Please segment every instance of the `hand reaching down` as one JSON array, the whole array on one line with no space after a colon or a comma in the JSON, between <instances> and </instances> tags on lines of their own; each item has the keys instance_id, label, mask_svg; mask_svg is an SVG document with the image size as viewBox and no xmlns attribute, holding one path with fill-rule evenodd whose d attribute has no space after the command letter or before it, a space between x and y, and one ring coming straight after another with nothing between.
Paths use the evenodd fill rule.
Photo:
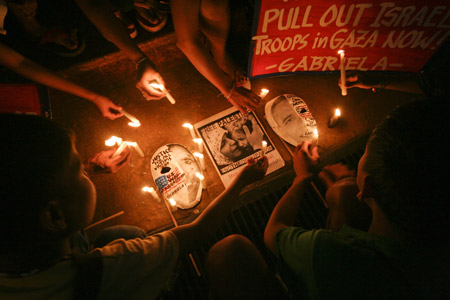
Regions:
<instances>
[{"instance_id":1,"label":"hand reaching down","mask_svg":"<svg viewBox=\"0 0 450 300\"><path fill-rule=\"evenodd\" d=\"M240 175L240 177L243 181L245 186L246 185L247 185L262 179L265 175L269 166L267 157L263 157L256 160L252 157L249 158L247 166L244 168Z\"/></svg>"},{"instance_id":2,"label":"hand reaching down","mask_svg":"<svg viewBox=\"0 0 450 300\"><path fill-rule=\"evenodd\" d=\"M105 97L101 96L98 97L93 100L94 104L95 103L102 115L102 116L110 119L113 120L122 116L122 112L121 114L120 111L122 108L121 106L115 104L109 99Z\"/></svg>"},{"instance_id":3,"label":"hand reaching down","mask_svg":"<svg viewBox=\"0 0 450 300\"><path fill-rule=\"evenodd\" d=\"M165 83L158 71L157 72L154 65L151 61L147 59L138 64L138 81L136 86L141 92L143 96L147 101L152 100L158 100L166 96L161 90L160 90L149 85L153 82L164 85L165 87Z\"/></svg>"},{"instance_id":4,"label":"hand reaching down","mask_svg":"<svg viewBox=\"0 0 450 300\"><path fill-rule=\"evenodd\" d=\"M251 111L255 111L256 108L261 100L261 98L253 92L243 87L237 87L229 99L230 103L231 103L245 115L247 114L247 109Z\"/></svg>"}]
</instances>

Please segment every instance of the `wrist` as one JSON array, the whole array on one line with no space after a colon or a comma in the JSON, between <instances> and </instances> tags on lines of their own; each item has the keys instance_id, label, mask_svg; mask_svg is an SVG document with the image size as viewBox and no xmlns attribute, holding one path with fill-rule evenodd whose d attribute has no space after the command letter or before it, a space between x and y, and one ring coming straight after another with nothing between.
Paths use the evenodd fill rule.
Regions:
<instances>
[{"instance_id":1,"label":"wrist","mask_svg":"<svg viewBox=\"0 0 450 300\"><path fill-rule=\"evenodd\" d=\"M311 181L313 177L313 174L311 173L305 173L307 174L297 175L295 178L293 184L300 184L302 183Z\"/></svg>"}]
</instances>

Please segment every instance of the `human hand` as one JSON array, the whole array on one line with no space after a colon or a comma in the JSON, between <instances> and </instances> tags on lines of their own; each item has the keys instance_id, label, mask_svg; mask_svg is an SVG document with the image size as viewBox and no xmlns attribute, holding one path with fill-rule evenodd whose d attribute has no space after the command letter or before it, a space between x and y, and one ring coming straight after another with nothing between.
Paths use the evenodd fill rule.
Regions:
<instances>
[{"instance_id":1,"label":"human hand","mask_svg":"<svg viewBox=\"0 0 450 300\"><path fill-rule=\"evenodd\" d=\"M147 101L152 100L158 100L166 96L161 90L160 90L151 86L150 84L155 81L159 84L165 85L164 81L154 65L149 59L147 59L138 64L138 81L136 86L141 92L143 96Z\"/></svg>"},{"instance_id":2,"label":"human hand","mask_svg":"<svg viewBox=\"0 0 450 300\"><path fill-rule=\"evenodd\" d=\"M378 75L371 74L366 72L356 71L349 71L347 72L346 73L346 87L348 88L359 87L357 88L367 89L378 88L383 87L383 81L382 76ZM341 88L341 84L340 79L338 84Z\"/></svg>"},{"instance_id":3,"label":"human hand","mask_svg":"<svg viewBox=\"0 0 450 300\"><path fill-rule=\"evenodd\" d=\"M247 185L257 181L263 178L265 175L269 165L268 160L266 156L264 156L256 160L252 157L248 158L247 163L247 165L240 174L240 175L239 179L243 181L244 185Z\"/></svg>"},{"instance_id":4,"label":"human hand","mask_svg":"<svg viewBox=\"0 0 450 300\"><path fill-rule=\"evenodd\" d=\"M295 172L297 176L296 180L297 179L302 180L305 178L310 176L315 173L320 159L317 146L313 146L311 142L304 142L296 147L293 157L293 164Z\"/></svg>"},{"instance_id":5,"label":"human hand","mask_svg":"<svg viewBox=\"0 0 450 300\"><path fill-rule=\"evenodd\" d=\"M318 177L324 182L327 187L328 188L332 186L333 184L342 179L349 177L355 177L355 173L357 173L353 170L350 170L348 166L341 163L337 163L337 164L330 165L323 167L322 171L319 173Z\"/></svg>"},{"instance_id":6,"label":"human hand","mask_svg":"<svg viewBox=\"0 0 450 300\"><path fill-rule=\"evenodd\" d=\"M109 99L107 97L101 96L97 96L93 101L101 112L102 116L110 119L113 120L117 118L122 116L122 112L121 114L120 111L122 107L115 104Z\"/></svg>"},{"instance_id":7,"label":"human hand","mask_svg":"<svg viewBox=\"0 0 450 300\"><path fill-rule=\"evenodd\" d=\"M253 92L243 87L236 87L236 89L232 95L229 99L229 101L245 115L247 114L247 109L251 111L254 111L261 100L261 98Z\"/></svg>"},{"instance_id":8,"label":"human hand","mask_svg":"<svg viewBox=\"0 0 450 300\"><path fill-rule=\"evenodd\" d=\"M252 146L253 150L257 150L262 148L263 133L253 116L250 115L248 118L252 123L252 128L253 130L250 134L250 131L246 125L243 125L243 129L247 139L250 145Z\"/></svg>"},{"instance_id":9,"label":"human hand","mask_svg":"<svg viewBox=\"0 0 450 300\"><path fill-rule=\"evenodd\" d=\"M90 173L115 173L122 167L127 164L131 156L131 149L127 146L118 156L112 157L115 152L117 148L106 150L98 153L88 160L84 168Z\"/></svg>"}]
</instances>

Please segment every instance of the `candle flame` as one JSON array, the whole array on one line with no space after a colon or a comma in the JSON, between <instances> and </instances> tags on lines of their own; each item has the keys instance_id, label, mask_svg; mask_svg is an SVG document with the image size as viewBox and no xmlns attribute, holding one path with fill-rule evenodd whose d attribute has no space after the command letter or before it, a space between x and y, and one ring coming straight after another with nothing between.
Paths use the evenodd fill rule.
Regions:
<instances>
[{"instance_id":1,"label":"candle flame","mask_svg":"<svg viewBox=\"0 0 450 300\"><path fill-rule=\"evenodd\" d=\"M193 125L189 123L184 123L182 126L186 128L191 129L193 128Z\"/></svg>"},{"instance_id":2,"label":"candle flame","mask_svg":"<svg viewBox=\"0 0 450 300\"><path fill-rule=\"evenodd\" d=\"M342 50L340 50L337 52L338 54L345 53L345 51L341 49Z\"/></svg>"},{"instance_id":3,"label":"candle flame","mask_svg":"<svg viewBox=\"0 0 450 300\"><path fill-rule=\"evenodd\" d=\"M176 206L176 201L172 198L171 199L170 197L169 202L171 206Z\"/></svg>"},{"instance_id":4,"label":"candle flame","mask_svg":"<svg viewBox=\"0 0 450 300\"><path fill-rule=\"evenodd\" d=\"M165 87L161 84L155 83L150 83L150 86L154 88L158 89L162 91L164 88Z\"/></svg>"},{"instance_id":5,"label":"candle flame","mask_svg":"<svg viewBox=\"0 0 450 300\"><path fill-rule=\"evenodd\" d=\"M192 154L195 155L193 156L200 158L200 159L204 157L204 155L200 153L196 152Z\"/></svg>"},{"instance_id":6,"label":"candle flame","mask_svg":"<svg viewBox=\"0 0 450 300\"><path fill-rule=\"evenodd\" d=\"M202 139L200 138L197 138L193 139L194 142L198 144L201 144L202 143Z\"/></svg>"},{"instance_id":7,"label":"candle flame","mask_svg":"<svg viewBox=\"0 0 450 300\"><path fill-rule=\"evenodd\" d=\"M204 175L198 172L195 173L196 177L197 177L201 180L204 180L205 176L204 178Z\"/></svg>"},{"instance_id":8,"label":"candle flame","mask_svg":"<svg viewBox=\"0 0 450 300\"><path fill-rule=\"evenodd\" d=\"M340 109L337 108L335 111L335 116L337 116L337 117L341 116L341 112Z\"/></svg>"},{"instance_id":9,"label":"candle flame","mask_svg":"<svg viewBox=\"0 0 450 300\"><path fill-rule=\"evenodd\" d=\"M152 193L154 191L153 187L144 186L142 189L142 191Z\"/></svg>"},{"instance_id":10,"label":"candle flame","mask_svg":"<svg viewBox=\"0 0 450 300\"><path fill-rule=\"evenodd\" d=\"M262 142L262 146L266 147L267 146L267 142L263 140Z\"/></svg>"},{"instance_id":11,"label":"candle flame","mask_svg":"<svg viewBox=\"0 0 450 300\"><path fill-rule=\"evenodd\" d=\"M269 90L265 88L262 88L260 93L260 97L262 98L266 96L269 92Z\"/></svg>"},{"instance_id":12,"label":"candle flame","mask_svg":"<svg viewBox=\"0 0 450 300\"><path fill-rule=\"evenodd\" d=\"M133 121L135 122L129 122L128 125L132 127L140 127L141 125L141 123L139 122Z\"/></svg>"},{"instance_id":13,"label":"candle flame","mask_svg":"<svg viewBox=\"0 0 450 300\"><path fill-rule=\"evenodd\" d=\"M314 138L318 138L319 134L318 135L318 131L319 130L315 129L314 128L313 133Z\"/></svg>"},{"instance_id":14,"label":"candle flame","mask_svg":"<svg viewBox=\"0 0 450 300\"><path fill-rule=\"evenodd\" d=\"M111 137L111 138L105 141L105 145L110 146L114 146L115 144L120 145L122 143L122 139L118 137L114 136Z\"/></svg>"}]
</instances>

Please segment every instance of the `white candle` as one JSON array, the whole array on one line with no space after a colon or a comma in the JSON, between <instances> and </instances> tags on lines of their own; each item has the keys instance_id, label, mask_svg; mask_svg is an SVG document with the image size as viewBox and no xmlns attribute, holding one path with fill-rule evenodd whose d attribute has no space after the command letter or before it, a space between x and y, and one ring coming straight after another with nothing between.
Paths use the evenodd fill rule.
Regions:
<instances>
[{"instance_id":1,"label":"white candle","mask_svg":"<svg viewBox=\"0 0 450 300\"><path fill-rule=\"evenodd\" d=\"M165 95L168 100L169 100L171 104L175 104L176 102L174 98L172 96L167 90L164 85L156 83L152 83L149 85L153 87L153 88L161 90Z\"/></svg>"},{"instance_id":2,"label":"white candle","mask_svg":"<svg viewBox=\"0 0 450 300\"><path fill-rule=\"evenodd\" d=\"M202 153L203 153L203 142L201 138L194 138L193 141L197 144L199 152Z\"/></svg>"},{"instance_id":3,"label":"white candle","mask_svg":"<svg viewBox=\"0 0 450 300\"><path fill-rule=\"evenodd\" d=\"M139 146L136 142L132 142L126 141L125 140L124 145L125 143L135 148L138 153L141 157L145 157L145 155L141 148Z\"/></svg>"},{"instance_id":4,"label":"white candle","mask_svg":"<svg viewBox=\"0 0 450 300\"><path fill-rule=\"evenodd\" d=\"M197 157L200 163L201 169L204 170L206 169L204 159L204 155L201 153L196 152L194 153L193 153L195 157Z\"/></svg>"},{"instance_id":5,"label":"white candle","mask_svg":"<svg viewBox=\"0 0 450 300\"><path fill-rule=\"evenodd\" d=\"M170 197L169 202L171 209L172 213L173 212L177 211L177 205L176 201L172 198L171 199Z\"/></svg>"},{"instance_id":6,"label":"white candle","mask_svg":"<svg viewBox=\"0 0 450 300\"><path fill-rule=\"evenodd\" d=\"M195 173L195 174L197 178L199 178L202 185L202 189L206 189L206 181L204 175L198 172Z\"/></svg>"},{"instance_id":7,"label":"white candle","mask_svg":"<svg viewBox=\"0 0 450 300\"><path fill-rule=\"evenodd\" d=\"M184 123L182 126L189 129L192 139L193 139L197 138L192 124L188 123Z\"/></svg>"},{"instance_id":8,"label":"white candle","mask_svg":"<svg viewBox=\"0 0 450 300\"><path fill-rule=\"evenodd\" d=\"M111 158L113 158L121 154L128 145L126 142L123 142L119 147L113 154Z\"/></svg>"},{"instance_id":9,"label":"white candle","mask_svg":"<svg viewBox=\"0 0 450 300\"><path fill-rule=\"evenodd\" d=\"M262 143L261 156L264 156L266 152L267 148L267 142L263 140Z\"/></svg>"},{"instance_id":10,"label":"white candle","mask_svg":"<svg viewBox=\"0 0 450 300\"><path fill-rule=\"evenodd\" d=\"M313 146L317 146L318 142L318 136L319 138L318 130L316 129L314 129L313 133L313 137L312 144Z\"/></svg>"},{"instance_id":11,"label":"white candle","mask_svg":"<svg viewBox=\"0 0 450 300\"><path fill-rule=\"evenodd\" d=\"M341 113L340 109L337 108L335 111L335 113L330 119L328 123L328 127L331 128L333 128L336 124L338 122L340 115L341 117Z\"/></svg>"},{"instance_id":12,"label":"white candle","mask_svg":"<svg viewBox=\"0 0 450 300\"><path fill-rule=\"evenodd\" d=\"M139 120L134 116L125 111L126 110L121 109L120 112L131 121L128 125L134 127L139 127L141 124Z\"/></svg>"},{"instance_id":13,"label":"white candle","mask_svg":"<svg viewBox=\"0 0 450 300\"><path fill-rule=\"evenodd\" d=\"M345 52L344 50L340 50L339 49L338 54L340 54L340 75L341 89L341 93L344 97L345 96L347 95L346 80L345 68L344 64L345 60Z\"/></svg>"},{"instance_id":14,"label":"white candle","mask_svg":"<svg viewBox=\"0 0 450 300\"><path fill-rule=\"evenodd\" d=\"M269 90L264 88L263 89L262 88L259 96L261 97L262 100L269 92Z\"/></svg>"}]
</instances>

